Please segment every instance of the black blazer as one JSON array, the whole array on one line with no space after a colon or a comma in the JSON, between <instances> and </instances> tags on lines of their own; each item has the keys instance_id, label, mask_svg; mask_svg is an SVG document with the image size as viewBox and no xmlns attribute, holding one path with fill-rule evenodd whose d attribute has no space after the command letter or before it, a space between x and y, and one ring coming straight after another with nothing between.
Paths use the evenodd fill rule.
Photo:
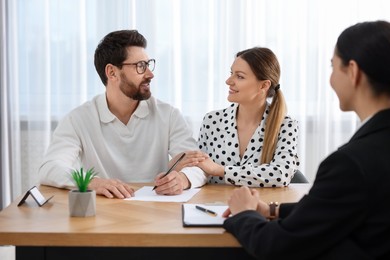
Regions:
<instances>
[{"instance_id":1,"label":"black blazer","mask_svg":"<svg viewBox=\"0 0 390 260\"><path fill-rule=\"evenodd\" d=\"M379 112L375 115L358 130L348 143L338 149L321 163L311 190L297 203L280 205L280 219L269 222L255 211L246 211L227 219L224 224L224 228L235 236L247 251L259 259L333 259L390 259L390 108Z\"/></svg>"}]
</instances>

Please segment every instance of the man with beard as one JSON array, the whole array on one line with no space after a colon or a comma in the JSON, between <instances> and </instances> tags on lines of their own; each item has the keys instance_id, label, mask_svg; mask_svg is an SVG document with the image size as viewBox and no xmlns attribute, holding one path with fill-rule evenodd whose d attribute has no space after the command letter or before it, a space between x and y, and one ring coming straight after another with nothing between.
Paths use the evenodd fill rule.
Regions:
<instances>
[{"instance_id":1,"label":"man with beard","mask_svg":"<svg viewBox=\"0 0 390 260\"><path fill-rule=\"evenodd\" d=\"M97 194L103 195L109 198L126 198L132 196L134 191L127 183L144 182L155 182L157 193L169 195L180 194L185 189L202 186L206 181L206 177L203 171L197 167L185 167L178 172L174 170L167 176L163 176L169 165L169 156L174 157L185 151L197 149L196 143L189 128L180 112L175 108L153 97L150 90L150 82L154 76L152 72L155 66L155 60L149 58L145 50L147 43L146 39L136 30L113 31L105 36L96 48L94 60L95 67L103 83L106 87L106 92L97 96L70 112L59 124L53 134L52 139L42 164L39 169L41 184L64 188L74 187L69 174L73 169L78 169L82 166L86 169L93 168L99 174L91 182L88 188L95 190ZM203 155L199 153L199 160L203 160Z\"/></svg>"}]
</instances>

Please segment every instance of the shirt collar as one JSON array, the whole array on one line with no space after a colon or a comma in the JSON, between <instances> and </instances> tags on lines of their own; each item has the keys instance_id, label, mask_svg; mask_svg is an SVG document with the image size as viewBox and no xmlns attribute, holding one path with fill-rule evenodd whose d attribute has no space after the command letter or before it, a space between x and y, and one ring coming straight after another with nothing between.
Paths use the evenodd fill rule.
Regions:
<instances>
[{"instance_id":1,"label":"shirt collar","mask_svg":"<svg viewBox=\"0 0 390 260\"><path fill-rule=\"evenodd\" d=\"M370 116L367 117L367 118L360 122L360 126L359 124L356 130L355 133L365 124L374 116L372 115Z\"/></svg>"},{"instance_id":2,"label":"shirt collar","mask_svg":"<svg viewBox=\"0 0 390 260\"><path fill-rule=\"evenodd\" d=\"M140 118L142 118L146 117L149 113L149 108L147 100L141 100L137 108L134 113L134 116L136 116Z\"/></svg>"},{"instance_id":3,"label":"shirt collar","mask_svg":"<svg viewBox=\"0 0 390 260\"><path fill-rule=\"evenodd\" d=\"M98 97L97 102L97 106L99 113L101 122L106 123L112 122L112 121L116 119L116 116L109 110L107 102L106 96L107 95L103 94ZM142 118L146 117L149 113L149 107L147 101L148 100L141 100L139 104L133 115L134 116L138 116L136 117Z\"/></svg>"}]
</instances>

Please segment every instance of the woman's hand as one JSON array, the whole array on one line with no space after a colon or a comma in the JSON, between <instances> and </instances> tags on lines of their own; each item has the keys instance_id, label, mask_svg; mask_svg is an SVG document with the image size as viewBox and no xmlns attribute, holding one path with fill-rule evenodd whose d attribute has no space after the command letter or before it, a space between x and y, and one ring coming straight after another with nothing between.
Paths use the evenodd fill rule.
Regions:
<instances>
[{"instance_id":1,"label":"woman's hand","mask_svg":"<svg viewBox=\"0 0 390 260\"><path fill-rule=\"evenodd\" d=\"M209 158L207 154L199 150L195 150L197 151L187 151L185 152L186 154L184 158L179 162L173 170L178 171L180 171L185 167L197 166L200 162L202 162L208 158ZM170 160L169 164L169 168L175 163L182 154L183 153L180 153Z\"/></svg>"},{"instance_id":2,"label":"woman's hand","mask_svg":"<svg viewBox=\"0 0 390 260\"><path fill-rule=\"evenodd\" d=\"M197 166L202 169L205 173L211 176L215 176L224 177L225 170L224 166L218 164L214 162L211 158L208 158L199 163L195 166Z\"/></svg>"},{"instance_id":3,"label":"woman's hand","mask_svg":"<svg viewBox=\"0 0 390 260\"><path fill-rule=\"evenodd\" d=\"M248 187L244 186L242 187L234 190L231 196L228 201L229 209L226 210L223 215L224 217L228 217L230 215L234 215L247 210L257 210L259 203L260 200L258 191L254 189L249 189Z\"/></svg>"},{"instance_id":4,"label":"woman's hand","mask_svg":"<svg viewBox=\"0 0 390 260\"><path fill-rule=\"evenodd\" d=\"M187 167L196 166L200 168L207 174L213 176L217 176L224 177L224 167L216 163L205 153L201 151L188 151L184 152L186 153L185 157L178 163L174 170L179 171L185 167ZM183 154L181 153L176 156L170 160L169 165L169 167L178 160L177 159Z\"/></svg>"},{"instance_id":5,"label":"woman's hand","mask_svg":"<svg viewBox=\"0 0 390 260\"><path fill-rule=\"evenodd\" d=\"M234 190L231 196L228 201L229 208L223 213L223 217L229 217L230 215L234 215L246 210L256 210L260 214L267 218L271 217L270 216L270 212L269 205L265 202L260 199L259 192L255 189L250 189L244 185L243 187ZM276 212L278 217L278 209Z\"/></svg>"}]
</instances>

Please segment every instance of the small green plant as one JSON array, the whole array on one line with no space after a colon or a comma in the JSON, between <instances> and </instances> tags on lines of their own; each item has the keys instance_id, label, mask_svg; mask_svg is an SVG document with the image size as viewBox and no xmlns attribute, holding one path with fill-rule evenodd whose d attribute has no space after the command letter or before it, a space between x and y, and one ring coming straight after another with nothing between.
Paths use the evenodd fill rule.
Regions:
<instances>
[{"instance_id":1,"label":"small green plant","mask_svg":"<svg viewBox=\"0 0 390 260\"><path fill-rule=\"evenodd\" d=\"M73 179L77 187L80 192L86 192L89 184L93 178L94 177L98 174L96 172L95 174L94 168L91 168L89 169L84 173L83 167L81 167L80 170L73 170L71 173Z\"/></svg>"}]
</instances>

